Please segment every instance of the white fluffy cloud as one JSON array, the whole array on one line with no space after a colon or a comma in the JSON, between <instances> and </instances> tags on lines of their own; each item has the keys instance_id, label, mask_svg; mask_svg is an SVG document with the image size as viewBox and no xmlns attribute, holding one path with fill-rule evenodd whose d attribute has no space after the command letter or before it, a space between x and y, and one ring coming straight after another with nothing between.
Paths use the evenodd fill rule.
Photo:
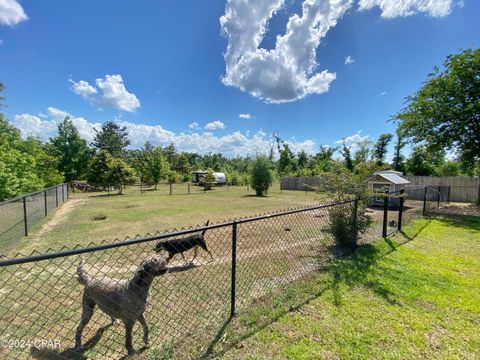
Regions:
<instances>
[{"instance_id":1,"label":"white fluffy cloud","mask_svg":"<svg viewBox=\"0 0 480 360\"><path fill-rule=\"evenodd\" d=\"M128 92L124 84L122 76L118 74L114 75L106 75L104 79L100 78L95 80L95 86L83 80L76 82L71 79L69 81L72 85L72 90L78 95L98 106L106 106L129 112L133 112L140 107L140 102L134 94Z\"/></svg>"},{"instance_id":2,"label":"white fluffy cloud","mask_svg":"<svg viewBox=\"0 0 480 360\"><path fill-rule=\"evenodd\" d=\"M316 49L329 29L335 25L339 19L351 5L354 0L333 0L329 1L315 0L306 0L302 3L302 15L292 14L288 21L285 34L277 36L275 47L270 50L258 48L267 30L268 22L273 16L284 4L284 0L266 0L262 1L246 0L228 0L225 13L220 19L221 27L228 40L228 46L225 54L226 72L223 78L224 84L237 87L269 103L281 103L294 101L314 93L319 94L328 91L330 83L336 78L336 74L325 70L317 72Z\"/></svg>"},{"instance_id":3,"label":"white fluffy cloud","mask_svg":"<svg viewBox=\"0 0 480 360\"><path fill-rule=\"evenodd\" d=\"M285 4L285 0L227 0L225 14L220 19L221 28L228 41L227 49L224 55L226 70L222 80L225 85L235 87L269 103L281 103L295 101L311 94L320 94L328 91L331 83L336 78L336 74L327 70L321 70L316 60L316 50L327 33L353 5L354 0L303 0L301 14L292 14L287 21L285 33L277 36L274 48L269 50L259 47L268 29L268 23L272 18ZM420 12L433 16L447 16L457 0L359 0L359 10L366 10L377 6L381 9L383 17L389 18L411 15ZM352 57L347 57L345 64L353 63Z\"/></svg>"},{"instance_id":4,"label":"white fluffy cloud","mask_svg":"<svg viewBox=\"0 0 480 360\"><path fill-rule=\"evenodd\" d=\"M0 24L8 26L14 26L23 21L29 19L24 10L17 0L0 0Z\"/></svg>"},{"instance_id":5,"label":"white fluffy cloud","mask_svg":"<svg viewBox=\"0 0 480 360\"><path fill-rule=\"evenodd\" d=\"M453 0L376 0L359 0L359 10L367 10L377 6L382 10L381 16L387 18L404 17L419 13L426 13L431 16L436 17L440 17L447 16L451 11L454 5L460 3Z\"/></svg>"},{"instance_id":6,"label":"white fluffy cloud","mask_svg":"<svg viewBox=\"0 0 480 360\"><path fill-rule=\"evenodd\" d=\"M348 148L354 152L358 150L360 144L368 140L369 140L369 135L362 136L361 134L363 130L361 130L356 133L352 135L336 141L336 144L339 145L345 143Z\"/></svg>"},{"instance_id":7,"label":"white fluffy cloud","mask_svg":"<svg viewBox=\"0 0 480 360\"><path fill-rule=\"evenodd\" d=\"M178 133L165 129L159 125L152 125L136 124L125 121L118 121L119 124L127 128L132 148L141 148L147 140L154 145L165 146L173 142L180 151L187 151L205 154L211 152L220 152L230 157L260 154L268 154L272 139L264 132L260 130L250 135L250 132L243 133L238 131L222 136L216 136L209 132ZM13 125L21 130L22 136L33 135L44 140L56 135L58 123L63 119L65 115L69 115L81 134L88 142L92 142L95 134L94 129L100 129L101 123L91 122L82 117L77 117L57 108L49 107L45 115L39 116L28 114L21 114L14 116ZM316 147L314 140L299 141L292 139L287 142L293 151L297 152L303 149L308 153L313 153Z\"/></svg>"},{"instance_id":8,"label":"white fluffy cloud","mask_svg":"<svg viewBox=\"0 0 480 360\"><path fill-rule=\"evenodd\" d=\"M225 125L223 122L217 120L212 122L211 122L207 124L204 128L204 129L209 130L225 129L226 126Z\"/></svg>"},{"instance_id":9,"label":"white fluffy cloud","mask_svg":"<svg viewBox=\"0 0 480 360\"><path fill-rule=\"evenodd\" d=\"M199 126L200 125L196 122L194 122L190 124L187 126L191 129L197 129Z\"/></svg>"},{"instance_id":10,"label":"white fluffy cloud","mask_svg":"<svg viewBox=\"0 0 480 360\"><path fill-rule=\"evenodd\" d=\"M248 113L241 113L240 115L239 113L239 118L245 119L249 119L254 118L254 116Z\"/></svg>"},{"instance_id":11,"label":"white fluffy cloud","mask_svg":"<svg viewBox=\"0 0 480 360\"><path fill-rule=\"evenodd\" d=\"M349 55L345 58L345 62L343 62L347 65L353 64L356 61Z\"/></svg>"}]
</instances>

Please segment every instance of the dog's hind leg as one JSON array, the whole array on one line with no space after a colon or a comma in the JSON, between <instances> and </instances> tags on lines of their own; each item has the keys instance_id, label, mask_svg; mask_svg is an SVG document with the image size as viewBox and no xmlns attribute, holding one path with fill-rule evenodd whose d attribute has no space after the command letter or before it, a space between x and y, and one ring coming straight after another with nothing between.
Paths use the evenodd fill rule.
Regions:
<instances>
[{"instance_id":1,"label":"dog's hind leg","mask_svg":"<svg viewBox=\"0 0 480 360\"><path fill-rule=\"evenodd\" d=\"M193 263L193 262L196 258L198 254L198 246L195 246L194 249L194 254L192 260L189 262Z\"/></svg>"},{"instance_id":2,"label":"dog's hind leg","mask_svg":"<svg viewBox=\"0 0 480 360\"><path fill-rule=\"evenodd\" d=\"M212 262L214 261L213 256L211 252L207 247L206 244L201 244L200 247L206 252L210 255L211 261Z\"/></svg>"},{"instance_id":3,"label":"dog's hind leg","mask_svg":"<svg viewBox=\"0 0 480 360\"><path fill-rule=\"evenodd\" d=\"M126 320L128 321L124 321L124 323L126 331L125 345L127 350L128 355L132 355L134 352L133 346L132 343L132 332L134 324L134 321L132 321Z\"/></svg>"},{"instance_id":4,"label":"dog's hind leg","mask_svg":"<svg viewBox=\"0 0 480 360\"><path fill-rule=\"evenodd\" d=\"M183 252L181 252L182 260L183 258L184 263L187 263L187 261Z\"/></svg>"},{"instance_id":5,"label":"dog's hind leg","mask_svg":"<svg viewBox=\"0 0 480 360\"><path fill-rule=\"evenodd\" d=\"M82 346L81 339L83 330L90 320L93 314L95 306L95 302L84 293L82 303L82 314L81 319L76 331L75 344L75 351L79 352L82 351Z\"/></svg>"},{"instance_id":6,"label":"dog's hind leg","mask_svg":"<svg viewBox=\"0 0 480 360\"><path fill-rule=\"evenodd\" d=\"M145 318L143 314L141 315L140 315L139 319L138 319L143 328L144 333L143 340L146 345L149 343L149 332L148 325Z\"/></svg>"}]
</instances>

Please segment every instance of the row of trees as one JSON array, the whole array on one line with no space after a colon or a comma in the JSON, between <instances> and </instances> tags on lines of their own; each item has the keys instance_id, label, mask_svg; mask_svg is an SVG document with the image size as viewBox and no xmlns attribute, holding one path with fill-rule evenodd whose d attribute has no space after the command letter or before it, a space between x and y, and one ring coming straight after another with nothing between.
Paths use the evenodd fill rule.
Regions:
<instances>
[{"instance_id":1,"label":"row of trees","mask_svg":"<svg viewBox=\"0 0 480 360\"><path fill-rule=\"evenodd\" d=\"M174 144L163 147L155 147L147 142L141 149L133 150L127 149L130 144L126 128L109 121L96 130L93 143L87 144L68 117L58 125L58 134L44 143L34 138L21 139L19 132L0 114L0 198L5 198L65 181L86 180L94 186L113 186L121 191L125 185L137 180L157 186L160 181L178 182L190 180L191 170L206 169L225 172L229 181L239 184L263 182L267 184L277 177L288 175L310 176L323 174L343 168L350 172L360 174L386 168L391 168L412 175L438 175L442 176L479 175L480 164L480 49L475 49L447 57L442 70L436 68L428 77L421 89L407 99L406 106L391 119L397 124L396 134L381 134L376 142L364 140L352 147L344 141L340 147L321 146L318 152L312 155L302 151L296 154L291 149L277 134L273 134L269 155L258 158L246 157L227 158L218 152L205 155L177 151ZM254 178L254 169L268 169L267 181ZM408 143L411 149L408 158L403 153ZM447 152L456 154L455 160L447 160ZM389 155L388 150L393 141L394 152ZM0 93L4 88L0 82ZM266 191L263 186L261 193Z\"/></svg>"}]
</instances>

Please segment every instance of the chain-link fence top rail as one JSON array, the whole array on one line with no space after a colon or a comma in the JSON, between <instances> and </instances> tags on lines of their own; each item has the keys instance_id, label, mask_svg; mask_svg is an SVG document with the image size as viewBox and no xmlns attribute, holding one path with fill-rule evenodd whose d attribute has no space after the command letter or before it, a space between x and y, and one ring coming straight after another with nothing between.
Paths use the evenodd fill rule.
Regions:
<instances>
[{"instance_id":1,"label":"chain-link fence top rail","mask_svg":"<svg viewBox=\"0 0 480 360\"><path fill-rule=\"evenodd\" d=\"M0 202L0 254L4 254L14 247L17 240L28 234L28 231L42 219L67 200L68 192L67 183L59 185L24 195Z\"/></svg>"},{"instance_id":2,"label":"chain-link fence top rail","mask_svg":"<svg viewBox=\"0 0 480 360\"><path fill-rule=\"evenodd\" d=\"M7 346L0 348L0 357L17 359L24 358L67 358L73 355L76 329L82 315L82 294L85 287L77 281L77 269L81 257L85 263L84 268L89 277L103 282L108 277L115 283L131 280L141 263L155 253L153 249L160 242L178 239L205 231L204 239L214 259L201 249L194 263L184 262L180 253L175 255L168 265L170 272L156 277L152 284L145 314L150 331L151 351L163 351L172 347L185 349L189 355L203 353L221 326L230 317L232 285L237 289L236 300L239 308L246 306L254 299L279 286L320 268L338 251L331 236L326 231L329 224L329 209L333 206L353 206L351 201L273 213L195 228L141 238L127 239L121 242L94 244L86 248L63 249L59 252L33 253L28 257L0 258L0 339L34 344L24 347ZM119 358L126 355L124 325L112 326L110 318L97 308L83 332L82 341L84 348L83 355L92 358ZM133 346L137 351L143 347L142 327L137 324L133 330ZM35 346L34 340L58 341L59 345ZM189 262L193 252L189 252L185 254ZM105 286L106 293L110 286Z\"/></svg>"}]
</instances>

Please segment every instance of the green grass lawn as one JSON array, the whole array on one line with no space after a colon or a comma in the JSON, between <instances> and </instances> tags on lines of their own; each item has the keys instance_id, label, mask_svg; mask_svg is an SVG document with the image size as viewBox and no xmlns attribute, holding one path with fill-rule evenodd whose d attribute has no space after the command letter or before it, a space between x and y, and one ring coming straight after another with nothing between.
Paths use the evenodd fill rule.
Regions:
<instances>
[{"instance_id":1,"label":"green grass lawn","mask_svg":"<svg viewBox=\"0 0 480 360\"><path fill-rule=\"evenodd\" d=\"M275 210L283 210L289 208L317 204L322 200L317 194L298 191L279 191L279 184L274 184L267 197L256 197L250 188L249 192L245 186L231 187L217 187L210 191L204 192L201 187L191 186L191 193L187 196L187 184L174 184L173 195L169 195L169 186L161 183L158 190L149 189L141 196L139 186L130 186L123 195L109 195L105 193L71 193L71 201L75 201L73 209L47 231L40 232L44 225L56 217L54 213L31 229L28 237L24 237L14 246L10 246L8 254L12 255L18 252L28 255L33 249L42 252L49 248L58 249L64 246L86 245L91 242L112 241L117 238L122 240L128 236L133 237L138 234L142 236L176 228L189 227L204 223L208 220L215 222L241 217L254 215ZM105 216L105 220L93 220L97 216Z\"/></svg>"},{"instance_id":2,"label":"green grass lawn","mask_svg":"<svg viewBox=\"0 0 480 360\"><path fill-rule=\"evenodd\" d=\"M324 271L310 276L304 281L288 286L277 294L258 299L254 307L239 311L238 315L213 341L209 350L223 359L480 359L480 218L459 216L417 220L408 227L403 234L362 247L355 255L336 262Z\"/></svg>"}]
</instances>

